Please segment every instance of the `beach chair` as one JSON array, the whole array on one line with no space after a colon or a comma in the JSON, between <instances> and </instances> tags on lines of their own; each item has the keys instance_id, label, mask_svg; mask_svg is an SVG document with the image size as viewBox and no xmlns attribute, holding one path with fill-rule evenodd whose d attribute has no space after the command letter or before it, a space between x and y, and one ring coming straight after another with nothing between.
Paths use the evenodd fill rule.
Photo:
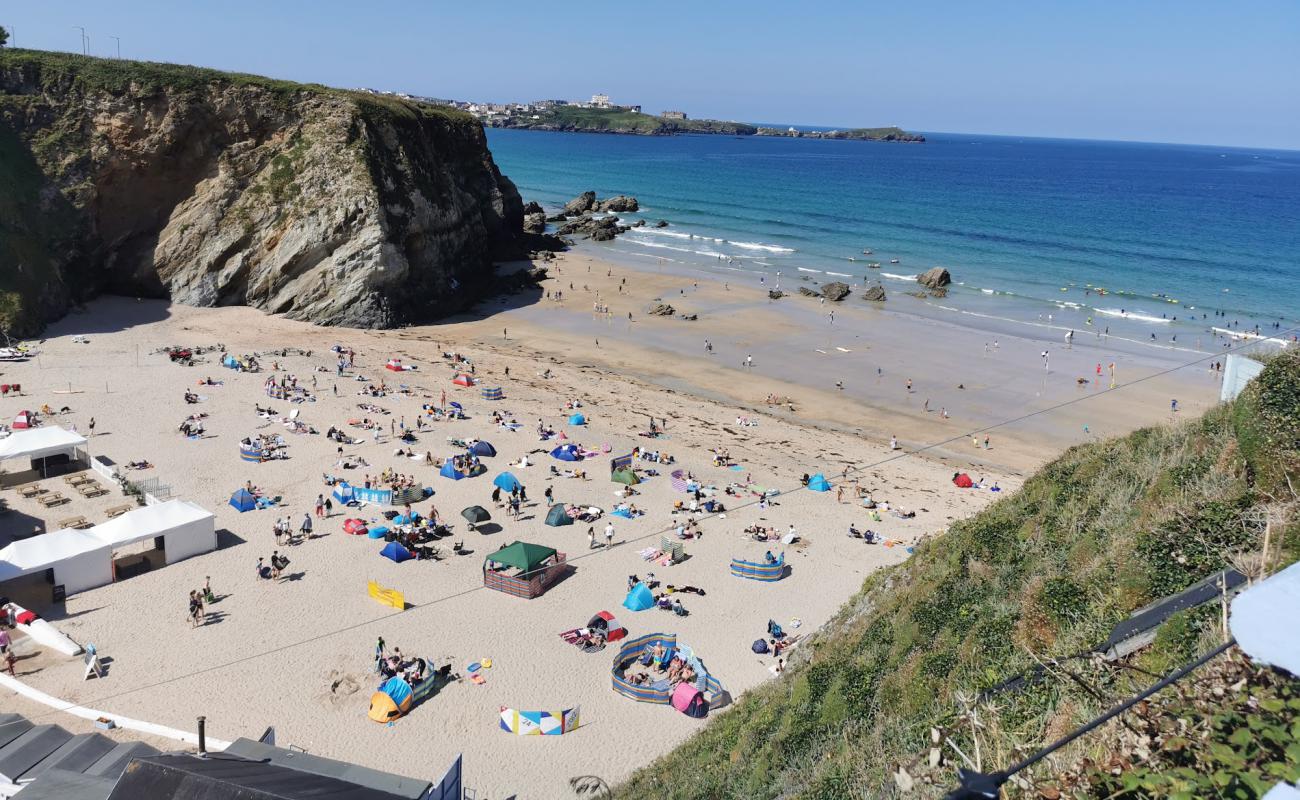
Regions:
<instances>
[{"instance_id":1,"label":"beach chair","mask_svg":"<svg viewBox=\"0 0 1300 800\"><path fill-rule=\"evenodd\" d=\"M40 497L39 501L43 507L50 508L65 503L70 502L69 498L64 497L61 493L55 492L48 493L44 496Z\"/></svg>"},{"instance_id":2,"label":"beach chair","mask_svg":"<svg viewBox=\"0 0 1300 800\"><path fill-rule=\"evenodd\" d=\"M123 504L121 505L112 507L106 511L107 518L112 519L117 517L132 510L136 507L135 504Z\"/></svg>"}]
</instances>

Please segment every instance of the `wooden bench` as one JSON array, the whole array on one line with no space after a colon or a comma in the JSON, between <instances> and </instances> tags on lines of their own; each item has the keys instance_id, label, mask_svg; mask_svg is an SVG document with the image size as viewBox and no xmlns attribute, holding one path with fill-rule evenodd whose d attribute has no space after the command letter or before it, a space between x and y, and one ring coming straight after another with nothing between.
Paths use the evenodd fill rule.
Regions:
<instances>
[{"instance_id":1,"label":"wooden bench","mask_svg":"<svg viewBox=\"0 0 1300 800\"><path fill-rule=\"evenodd\" d=\"M60 529L82 529L92 527L91 523L83 516L78 516L63 519L59 521L59 525Z\"/></svg>"},{"instance_id":2,"label":"wooden bench","mask_svg":"<svg viewBox=\"0 0 1300 800\"><path fill-rule=\"evenodd\" d=\"M44 507L48 508L65 503L70 502L69 498L62 496L61 493L55 492L46 494L38 500Z\"/></svg>"},{"instance_id":3,"label":"wooden bench","mask_svg":"<svg viewBox=\"0 0 1300 800\"><path fill-rule=\"evenodd\" d=\"M122 504L124 505L115 506L107 510L106 515L110 520L135 509L137 505L133 504Z\"/></svg>"}]
</instances>

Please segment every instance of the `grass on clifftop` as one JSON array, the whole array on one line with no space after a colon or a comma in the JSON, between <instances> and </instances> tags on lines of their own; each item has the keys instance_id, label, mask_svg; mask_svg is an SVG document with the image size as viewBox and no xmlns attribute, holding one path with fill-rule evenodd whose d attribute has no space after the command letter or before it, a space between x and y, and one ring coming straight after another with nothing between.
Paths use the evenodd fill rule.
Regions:
<instances>
[{"instance_id":1,"label":"grass on clifftop","mask_svg":"<svg viewBox=\"0 0 1300 800\"><path fill-rule=\"evenodd\" d=\"M304 93L336 96L352 100L361 108L407 118L436 117L457 125L479 125L474 116L450 108L394 97L276 79L255 75L177 64L91 57L59 52L17 49L0 49L0 71L19 69L38 71L41 89L51 92L70 84L88 92L101 91L118 95L129 90L148 94L163 91L200 91L212 86L257 87L293 99Z\"/></svg>"},{"instance_id":2,"label":"grass on clifftop","mask_svg":"<svg viewBox=\"0 0 1300 800\"><path fill-rule=\"evenodd\" d=\"M1223 567L1249 564L1260 548L1265 511L1275 514L1269 572L1300 557L1295 489L1300 487L1300 352L1275 358L1241 398L1198 419L1073 448L1035 474L1018 491L921 546L907 563L875 573L823 631L796 649L787 674L750 692L672 753L641 770L615 793L623 799L940 797L955 785L958 748L990 771L1010 765L1222 641L1217 605L1178 615L1161 629L1155 644L1119 664L1072 657L1104 641L1113 625L1147 603L1186 587ZM1130 731L1148 724L1145 718L1110 724L1030 776L1033 787L1007 786L1009 796L1184 797L1258 797L1257 787L1300 774L1300 721L1300 682L1260 670L1225 681L1226 694L1193 680L1164 695L1187 703L1148 707L1164 728L1183 729L1185 736L1140 738ZM977 694L1043 663L1043 678L975 704ZM1130 785L1110 778L1113 762L1143 775ZM932 730L938 731L943 765L929 766ZM914 791L900 795L894 774L902 767ZM1251 717L1251 697L1266 698L1268 714ZM1055 771L1070 763L1082 764L1068 784Z\"/></svg>"}]
</instances>

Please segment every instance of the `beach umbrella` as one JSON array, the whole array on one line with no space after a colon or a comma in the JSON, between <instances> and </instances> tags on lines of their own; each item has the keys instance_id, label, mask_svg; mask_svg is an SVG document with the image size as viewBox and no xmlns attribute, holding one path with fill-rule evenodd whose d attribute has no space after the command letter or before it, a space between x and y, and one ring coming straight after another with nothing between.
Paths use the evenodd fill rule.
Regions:
<instances>
[{"instance_id":1,"label":"beach umbrella","mask_svg":"<svg viewBox=\"0 0 1300 800\"><path fill-rule=\"evenodd\" d=\"M455 408L459 410L463 410L463 406L457 402L453 401L449 403L449 406Z\"/></svg>"},{"instance_id":2,"label":"beach umbrella","mask_svg":"<svg viewBox=\"0 0 1300 800\"><path fill-rule=\"evenodd\" d=\"M466 519L469 523L474 524L485 522L491 519L489 512L482 507L477 505L468 507L462 510L461 516Z\"/></svg>"}]
</instances>

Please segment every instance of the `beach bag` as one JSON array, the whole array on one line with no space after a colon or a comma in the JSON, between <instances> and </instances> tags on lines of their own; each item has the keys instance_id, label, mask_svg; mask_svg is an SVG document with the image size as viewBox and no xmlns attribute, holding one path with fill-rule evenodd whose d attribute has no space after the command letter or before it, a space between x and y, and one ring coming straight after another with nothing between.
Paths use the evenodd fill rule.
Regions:
<instances>
[{"instance_id":1,"label":"beach bag","mask_svg":"<svg viewBox=\"0 0 1300 800\"><path fill-rule=\"evenodd\" d=\"M751 647L752 651L756 654L765 654L769 652L769 649L766 640L761 638L754 641Z\"/></svg>"}]
</instances>

